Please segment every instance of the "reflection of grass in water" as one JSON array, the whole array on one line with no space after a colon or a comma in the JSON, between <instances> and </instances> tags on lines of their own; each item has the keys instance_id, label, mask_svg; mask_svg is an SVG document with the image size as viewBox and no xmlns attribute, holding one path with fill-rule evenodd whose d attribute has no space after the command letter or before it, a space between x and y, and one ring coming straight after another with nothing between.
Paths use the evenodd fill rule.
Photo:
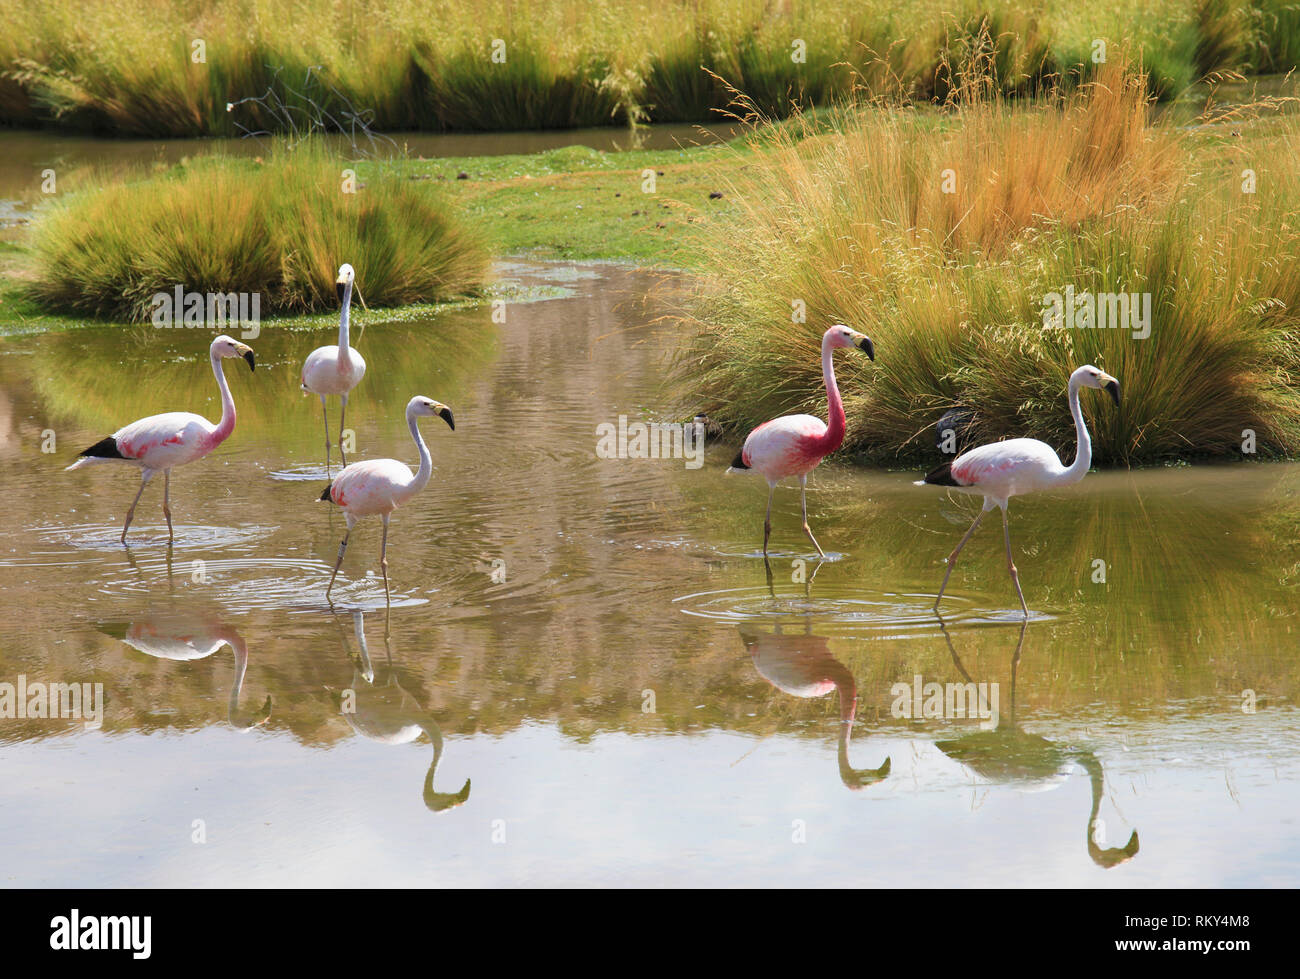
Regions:
<instances>
[{"instance_id":1,"label":"reflection of grass in water","mask_svg":"<svg viewBox=\"0 0 1300 979\"><path fill-rule=\"evenodd\" d=\"M1030 633L1063 639L1049 644L1060 669L1080 680L1090 675L1092 655L1112 664L1131 656L1129 668L1155 691L1172 682L1189 648L1231 650L1267 663L1281 654L1278 618L1295 602L1295 585L1280 584L1300 555L1293 530L1300 517L1300 469L1286 464L1096 476L1075 491L1011 501L1012 545L1030 609L1057 613L1057 622L1030 625ZM870 591L936 593L943 573L943 562L977 512L980 498L949 497L938 489L858 482L848 473L818 473L822 490L810 495L810 518L824 549L847 552L846 559L823 567L813 588L841 595L858 583ZM957 595L973 590L977 607L1019 611L1006 567L999 513L990 514L958 561L950 588ZM707 513L708 538L759 547L765 487L755 479L746 491L723 493L718 481L746 478L718 476L687 487L686 498ZM773 548L804 552L798 521L797 489L778 490ZM802 596L802 585L792 583L789 558L773 564L779 596ZM1106 583L1093 583L1094 560L1105 560ZM974 629L971 636L995 635L1001 629ZM761 561L753 561L755 586L761 582ZM872 653L866 653L861 665L873 671Z\"/></svg>"},{"instance_id":2,"label":"reflection of grass in water","mask_svg":"<svg viewBox=\"0 0 1300 979\"><path fill-rule=\"evenodd\" d=\"M138 418L165 411L190 410L215 420L221 411L206 351L214 334L201 330L158 330L139 326L130 333L117 330L51 334L32 343L29 375L51 417L64 424L106 434ZM429 323L378 326L360 335L354 318L352 340L370 365L352 403L365 414L351 414L350 420L379 420L376 412L386 412L383 421L399 426L405 401L420 393L453 405L496 355L498 338L484 311L450 312ZM315 334L266 329L257 340L250 340L262 367L252 374L238 361L223 362L237 408L236 442L242 431L258 431L260 438L284 438L283 448L317 444L321 437L319 401L299 391L299 372L303 359L315 346L336 342L335 325ZM337 425L337 400L331 402L331 420Z\"/></svg>"}]
</instances>

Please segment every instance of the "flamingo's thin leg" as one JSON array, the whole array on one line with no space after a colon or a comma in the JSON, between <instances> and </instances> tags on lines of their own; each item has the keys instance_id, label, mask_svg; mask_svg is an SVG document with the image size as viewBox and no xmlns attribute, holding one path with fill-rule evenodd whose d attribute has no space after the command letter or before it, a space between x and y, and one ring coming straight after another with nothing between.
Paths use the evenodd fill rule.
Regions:
<instances>
[{"instance_id":1,"label":"flamingo's thin leg","mask_svg":"<svg viewBox=\"0 0 1300 979\"><path fill-rule=\"evenodd\" d=\"M342 461L342 464L345 468L347 464L343 446L343 435L345 427L345 419L348 396L345 392L341 397L340 433L339 440L340 453Z\"/></svg>"},{"instance_id":2,"label":"flamingo's thin leg","mask_svg":"<svg viewBox=\"0 0 1300 979\"><path fill-rule=\"evenodd\" d=\"M381 543L381 560L380 564L384 582L386 599L386 603L391 604L387 574L386 542L389 525L390 514L384 513L382 517L383 529Z\"/></svg>"},{"instance_id":3,"label":"flamingo's thin leg","mask_svg":"<svg viewBox=\"0 0 1300 979\"><path fill-rule=\"evenodd\" d=\"M939 605L958 555L978 527L987 511L981 509L968 530L947 560L947 568L939 591L934 604L934 609L937 613Z\"/></svg>"},{"instance_id":4,"label":"flamingo's thin leg","mask_svg":"<svg viewBox=\"0 0 1300 979\"><path fill-rule=\"evenodd\" d=\"M142 479L140 487L128 511L120 539L120 542L125 546L127 532L134 516L136 506L145 488L153 473L149 470L142 471Z\"/></svg>"},{"instance_id":5,"label":"flamingo's thin leg","mask_svg":"<svg viewBox=\"0 0 1300 979\"><path fill-rule=\"evenodd\" d=\"M815 538L808 524L806 497L806 474L799 477L801 493L802 521L803 530L817 550L821 560L825 560L826 556Z\"/></svg>"},{"instance_id":6,"label":"flamingo's thin leg","mask_svg":"<svg viewBox=\"0 0 1300 979\"><path fill-rule=\"evenodd\" d=\"M164 471L165 480L164 485L164 493L163 510L169 530L169 545L174 538L174 534L169 503L170 468Z\"/></svg>"},{"instance_id":7,"label":"flamingo's thin leg","mask_svg":"<svg viewBox=\"0 0 1300 979\"><path fill-rule=\"evenodd\" d=\"M326 398L323 394L320 397L322 408L325 437L327 477L329 479L331 442L330 439L327 413Z\"/></svg>"},{"instance_id":8,"label":"flamingo's thin leg","mask_svg":"<svg viewBox=\"0 0 1300 979\"><path fill-rule=\"evenodd\" d=\"M764 524L764 534L763 553L765 558L767 558L771 526L771 512L775 488L775 484L769 484L769 497Z\"/></svg>"},{"instance_id":9,"label":"flamingo's thin leg","mask_svg":"<svg viewBox=\"0 0 1300 979\"><path fill-rule=\"evenodd\" d=\"M351 526L350 523L340 544L337 560L326 592L327 602L329 599L331 590L345 554L346 549L350 535Z\"/></svg>"},{"instance_id":10,"label":"flamingo's thin leg","mask_svg":"<svg viewBox=\"0 0 1300 979\"><path fill-rule=\"evenodd\" d=\"M1007 510L1003 506L1002 515L1009 573L1015 585L1025 619L1028 620L1028 611L1018 577L1018 572L1012 556Z\"/></svg>"}]
</instances>

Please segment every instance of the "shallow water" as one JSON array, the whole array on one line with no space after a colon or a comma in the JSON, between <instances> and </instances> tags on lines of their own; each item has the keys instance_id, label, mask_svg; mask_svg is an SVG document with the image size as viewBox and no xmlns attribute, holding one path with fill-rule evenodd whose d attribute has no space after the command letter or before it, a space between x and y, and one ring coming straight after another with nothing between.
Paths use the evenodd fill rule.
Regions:
<instances>
[{"instance_id":1,"label":"shallow water","mask_svg":"<svg viewBox=\"0 0 1300 979\"><path fill-rule=\"evenodd\" d=\"M78 171L92 167L97 174L124 176L138 174L193 158L217 153L249 157L267 154L269 143L265 138L113 139L38 130L0 130L0 236L31 221L35 204L41 200L45 170L53 169L59 182L74 179ZM612 153L632 149L660 150L708 144L732 137L738 129L722 121L705 126L687 124L646 126L635 131L613 127L550 131L459 133L399 133L359 145L359 152L368 156L408 155L414 159L527 154L572 146L584 146ZM352 145L340 137L328 137L343 154L352 153Z\"/></svg>"},{"instance_id":2,"label":"shallow water","mask_svg":"<svg viewBox=\"0 0 1300 979\"><path fill-rule=\"evenodd\" d=\"M98 328L0 341L0 487L9 509L0 531L0 683L102 682L106 706L100 729L67 719L0 718L0 877L6 884L257 885L743 884L748 885L1289 885L1300 883L1300 715L1297 711L1300 466L1252 465L1095 473L1069 492L1013 503L1012 537L1032 619L1023 632L995 521L974 539L954 573L942 623L928 610L947 555L973 515L973 502L910 484L914 476L826 463L810 480L810 519L831 560L817 568L799 531L797 492L777 495L770 584L759 552L765 485L724 471L735 444L710 445L704 462L598 459L596 425L629 419L675 420L660 391L664 360L679 340L661 314L680 283L648 272L520 265L505 271L530 283L564 285L569 297L509 306L503 325L487 309L452 312L425 323L369 325L357 344L371 366L348 407L358 457L416 458L401 413L416 392L453 406L457 430L425 420L436 472L427 490L393 517L389 555L393 608L385 612L377 521L358 525L330 608L323 595L344 523L319 497L324 463L319 402L296 391L301 359L330 334L264 329L254 375L229 361L239 427L214 456L173 473L176 542L168 549L156 483L143 496L127 550L116 539L138 477L107 465L65 474L74 453L129 420L161 410L219 411L200 331ZM902 717L899 691L921 683L978 683L999 718Z\"/></svg>"}]
</instances>

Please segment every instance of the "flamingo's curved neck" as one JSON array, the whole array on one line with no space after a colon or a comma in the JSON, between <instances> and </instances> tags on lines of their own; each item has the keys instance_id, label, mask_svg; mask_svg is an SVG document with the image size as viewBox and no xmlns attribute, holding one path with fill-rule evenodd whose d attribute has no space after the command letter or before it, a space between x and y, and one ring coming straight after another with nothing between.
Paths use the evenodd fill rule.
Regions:
<instances>
[{"instance_id":1,"label":"flamingo's curved neck","mask_svg":"<svg viewBox=\"0 0 1300 979\"><path fill-rule=\"evenodd\" d=\"M443 740L440 730L432 718L417 722L433 743L433 758L426 775L423 790L423 796L426 807L433 811L444 811L462 804L468 799L470 790L470 780L466 779L465 783L458 792L436 792L434 788L434 778L443 750Z\"/></svg>"},{"instance_id":2,"label":"flamingo's curved neck","mask_svg":"<svg viewBox=\"0 0 1300 979\"><path fill-rule=\"evenodd\" d=\"M858 698L856 684L850 675L847 682L836 683L841 717L840 732L837 747L837 761L842 780L847 784L852 784L857 773L851 766L849 756L849 747L855 719Z\"/></svg>"},{"instance_id":3,"label":"flamingo's curved neck","mask_svg":"<svg viewBox=\"0 0 1300 979\"><path fill-rule=\"evenodd\" d=\"M341 364L348 361L350 330L350 303L353 286L351 282L344 285L344 290L341 308L338 344L338 359Z\"/></svg>"},{"instance_id":4,"label":"flamingo's curved neck","mask_svg":"<svg viewBox=\"0 0 1300 979\"><path fill-rule=\"evenodd\" d=\"M431 718L421 717L416 720L417 724L431 740L433 748L433 756L431 764L426 774L425 788L427 793L432 791L433 779L444 749L444 741L439 727Z\"/></svg>"},{"instance_id":5,"label":"flamingo's curved neck","mask_svg":"<svg viewBox=\"0 0 1300 979\"><path fill-rule=\"evenodd\" d=\"M222 406L222 413L220 421L212 436L212 443L214 447L222 442L233 432L236 421L236 412L232 396L225 377L220 357L214 350L210 356L212 368L218 384Z\"/></svg>"},{"instance_id":6,"label":"flamingo's curved neck","mask_svg":"<svg viewBox=\"0 0 1300 979\"><path fill-rule=\"evenodd\" d=\"M234 629L223 629L220 635L222 640L230 645L234 653L235 661L235 674L230 693L228 708L228 721L231 726L239 730L249 730L261 725L269 719L271 708L271 698L267 697L259 712L241 715L239 711L239 700L248 665L248 650L245 640Z\"/></svg>"},{"instance_id":7,"label":"flamingo's curved neck","mask_svg":"<svg viewBox=\"0 0 1300 979\"><path fill-rule=\"evenodd\" d=\"M417 447L420 458L419 468L413 480L409 485L406 492L407 496L413 495L421 490L426 485L430 478L432 470L431 456L419 430L417 416L408 410L407 417L410 430Z\"/></svg>"},{"instance_id":8,"label":"flamingo's curved neck","mask_svg":"<svg viewBox=\"0 0 1300 979\"><path fill-rule=\"evenodd\" d=\"M1072 377L1068 389L1069 406L1075 423L1077 443L1076 455L1073 463L1065 469L1059 479L1060 483L1067 484L1079 481L1086 475L1091 465L1091 443L1090 436L1083 418L1079 397L1079 381Z\"/></svg>"},{"instance_id":9,"label":"flamingo's curved neck","mask_svg":"<svg viewBox=\"0 0 1300 979\"><path fill-rule=\"evenodd\" d=\"M828 411L827 430L818 441L818 448L823 456L838 449L843 441L846 428L846 418L833 369L832 352L829 334L822 341L822 361L823 375L828 397Z\"/></svg>"}]
</instances>

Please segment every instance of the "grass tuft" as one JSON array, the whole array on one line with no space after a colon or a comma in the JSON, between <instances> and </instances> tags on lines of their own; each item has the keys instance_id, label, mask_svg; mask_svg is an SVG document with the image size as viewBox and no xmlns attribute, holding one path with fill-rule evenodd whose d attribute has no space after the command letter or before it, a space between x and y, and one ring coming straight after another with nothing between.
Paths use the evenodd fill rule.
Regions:
<instances>
[{"instance_id":1,"label":"grass tuft","mask_svg":"<svg viewBox=\"0 0 1300 979\"><path fill-rule=\"evenodd\" d=\"M531 129L651 122L709 121L728 109L735 88L771 118L843 99L854 91L944 101L973 70L995 74L1005 95L1032 94L1048 76L1089 78L1096 68L1096 41L1125 46L1146 65L1153 95L1174 98L1200 76L1242 70L1285 71L1300 59L1300 10L1294 0L1114 0L1100 6L1046 0L1028 5L1002 0L873 0L851 5L735 0L392 0L378 5L355 0L125 0L90 2L25 0L5 11L5 31L0 36L0 124L57 126L113 135L172 137L237 134L239 126L281 125L249 104L232 116L225 104L261 95L279 79L300 80L314 67L337 96L335 106L366 106L378 130Z\"/></svg>"},{"instance_id":2,"label":"grass tuft","mask_svg":"<svg viewBox=\"0 0 1300 979\"><path fill-rule=\"evenodd\" d=\"M1174 456L1239 455L1249 429L1262 453L1300 453L1300 181L1286 164L1300 144L1300 127L1283 120L1251 152L1252 161L1277 161L1247 194L1228 125L1207 127L1208 134L1149 119L1147 80L1113 63L1084 88L1035 107L1012 108L1002 96L981 102L962 101L938 120L890 108L841 110L830 131L801 136L789 126L764 158L728 185L740 222L714 238L707 266L715 271L690 312L699 338L678 363L677 379L691 404L742 433L778 413L825 410L817 344L826 326L841 321L866 332L877 344L874 366L846 357L838 365L850 424L846 448L884 462L937 458L933 425L951 407L972 412L976 440L1032 435L1072 452L1073 430L1063 394L1071 370L1090 361L1119 376L1126 395L1120 409L1085 398L1097 458L1104 463L1148 462ZM1151 336L1136 340L1128 329L1046 329L1045 296L1075 291L1151 294Z\"/></svg>"},{"instance_id":3,"label":"grass tuft","mask_svg":"<svg viewBox=\"0 0 1300 979\"><path fill-rule=\"evenodd\" d=\"M332 308L337 302L333 283L340 263L353 264L367 302L382 306L441 301L481 291L488 261L483 245L430 183L410 181L395 173L375 171L352 193L343 192L344 162L310 139L291 149L280 147L265 161L214 156L183 164L156 177L108 183L100 189L74 193L42 214L34 230L34 280L28 288L32 297L48 309L136 321L149 319L154 294L183 286L186 291L260 293L263 313L296 313Z\"/></svg>"}]
</instances>

